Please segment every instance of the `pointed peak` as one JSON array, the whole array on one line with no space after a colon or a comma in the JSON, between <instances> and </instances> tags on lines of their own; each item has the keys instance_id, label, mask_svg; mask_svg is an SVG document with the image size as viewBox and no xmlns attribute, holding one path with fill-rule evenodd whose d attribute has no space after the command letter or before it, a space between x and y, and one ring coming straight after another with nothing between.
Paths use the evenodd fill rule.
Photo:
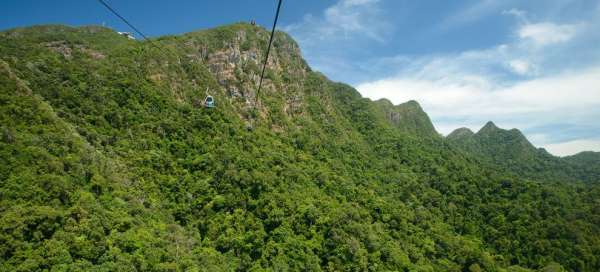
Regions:
<instances>
[{"instance_id":1,"label":"pointed peak","mask_svg":"<svg viewBox=\"0 0 600 272\"><path fill-rule=\"evenodd\" d=\"M484 126L483 128L493 128L497 129L498 128L492 121L488 121Z\"/></svg>"},{"instance_id":2,"label":"pointed peak","mask_svg":"<svg viewBox=\"0 0 600 272\"><path fill-rule=\"evenodd\" d=\"M492 121L488 121L477 133L477 134L488 133L498 131L501 129L495 125Z\"/></svg>"}]
</instances>

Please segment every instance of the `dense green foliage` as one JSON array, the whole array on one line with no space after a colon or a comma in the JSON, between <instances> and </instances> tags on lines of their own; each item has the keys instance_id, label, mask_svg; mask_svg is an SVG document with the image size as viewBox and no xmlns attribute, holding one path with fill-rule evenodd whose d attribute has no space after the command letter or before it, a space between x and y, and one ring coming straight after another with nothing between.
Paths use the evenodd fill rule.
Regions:
<instances>
[{"instance_id":1,"label":"dense green foliage","mask_svg":"<svg viewBox=\"0 0 600 272\"><path fill-rule=\"evenodd\" d=\"M518 129L505 130L497 127L492 122L488 122L481 130L475 133L466 128L459 128L447 136L448 141L458 148L467 153L474 156L489 167L497 168L499 171L511 173L517 176L538 180L553 181L580 181L596 183L600 180L600 153L592 152L583 152L577 155L562 158L553 156L543 149L534 147Z\"/></svg>"},{"instance_id":2,"label":"dense green foliage","mask_svg":"<svg viewBox=\"0 0 600 272\"><path fill-rule=\"evenodd\" d=\"M164 48L158 49L145 42L130 41L105 28L87 27L43 26L0 32L0 130L0 271L485 271L561 271L597 271L600 267L600 188L597 184L520 178L486 166L442 137L425 137L389 120L380 108L347 85L332 82L307 67L289 36L279 32L276 37L264 89L258 104L253 103L256 75L268 35L265 30L244 23L155 40ZM218 105L212 110L199 106L208 88Z\"/></svg>"}]
</instances>

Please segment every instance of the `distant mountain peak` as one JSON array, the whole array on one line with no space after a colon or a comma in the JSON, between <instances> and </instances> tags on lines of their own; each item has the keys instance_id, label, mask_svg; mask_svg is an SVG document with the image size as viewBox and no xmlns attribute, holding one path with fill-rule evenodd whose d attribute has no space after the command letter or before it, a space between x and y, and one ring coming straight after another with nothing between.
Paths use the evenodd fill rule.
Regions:
<instances>
[{"instance_id":1,"label":"distant mountain peak","mask_svg":"<svg viewBox=\"0 0 600 272\"><path fill-rule=\"evenodd\" d=\"M488 121L476 134L477 136L482 137L495 139L500 142L503 141L511 141L514 143L518 143L522 146L529 149L535 148L534 147L520 130L513 128L509 130L500 128L493 123L492 121Z\"/></svg>"},{"instance_id":2,"label":"distant mountain peak","mask_svg":"<svg viewBox=\"0 0 600 272\"><path fill-rule=\"evenodd\" d=\"M478 132L479 133L491 132L492 131L499 130L499 126L498 128L492 121L488 121Z\"/></svg>"},{"instance_id":3,"label":"distant mountain peak","mask_svg":"<svg viewBox=\"0 0 600 272\"><path fill-rule=\"evenodd\" d=\"M388 120L394 126L404 131L421 136L427 136L438 135L428 115L423 110L418 102L414 100L410 100L401 104L395 105L388 99L378 99L375 104L382 110L386 120Z\"/></svg>"}]
</instances>

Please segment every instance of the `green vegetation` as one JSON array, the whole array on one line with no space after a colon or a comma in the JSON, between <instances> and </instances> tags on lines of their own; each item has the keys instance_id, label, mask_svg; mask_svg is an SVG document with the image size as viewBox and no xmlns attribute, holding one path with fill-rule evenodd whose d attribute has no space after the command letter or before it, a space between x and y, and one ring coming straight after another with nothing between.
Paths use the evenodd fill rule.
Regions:
<instances>
[{"instance_id":1,"label":"green vegetation","mask_svg":"<svg viewBox=\"0 0 600 272\"><path fill-rule=\"evenodd\" d=\"M459 149L473 156L491 168L495 168L499 171L513 174L517 176L536 180L561 182L568 181L574 182L581 181L595 183L600 180L600 154L595 152L583 152L576 155L563 158L555 157L542 148L535 148L518 129L505 130L499 128L489 121L481 130L475 133L466 128L460 128L449 134L447 138L450 143Z\"/></svg>"},{"instance_id":2,"label":"green vegetation","mask_svg":"<svg viewBox=\"0 0 600 272\"><path fill-rule=\"evenodd\" d=\"M109 30L97 27L40 26L0 32L0 271L536 271L599 271L600 263L600 186L586 175L586 182L529 177L525 179L484 162L433 132L428 118L415 103L396 107L402 122L391 121L381 106L363 98L349 86L333 82L310 70L299 54L298 46L284 33L277 34L260 103L254 104L256 76L268 36L266 30L243 23L156 40L162 50L140 41L130 41ZM207 91L216 98L217 107L211 110L200 107ZM595 161L583 156L571 159L579 163Z\"/></svg>"}]
</instances>

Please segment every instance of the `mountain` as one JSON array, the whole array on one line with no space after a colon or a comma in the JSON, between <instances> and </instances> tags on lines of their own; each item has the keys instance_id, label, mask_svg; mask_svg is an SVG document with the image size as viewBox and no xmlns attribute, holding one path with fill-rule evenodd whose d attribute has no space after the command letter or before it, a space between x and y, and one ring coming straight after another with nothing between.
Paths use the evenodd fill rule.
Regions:
<instances>
[{"instance_id":1,"label":"mountain","mask_svg":"<svg viewBox=\"0 0 600 272\"><path fill-rule=\"evenodd\" d=\"M392 123L393 126L407 133L424 137L429 137L438 135L429 117L422 109L418 102L413 100L397 105L393 105L388 99L381 99L374 102L374 104L383 112L381 114L385 116L388 121Z\"/></svg>"},{"instance_id":2,"label":"mountain","mask_svg":"<svg viewBox=\"0 0 600 272\"><path fill-rule=\"evenodd\" d=\"M276 32L262 91L257 94L256 87L270 32L245 22L206 30L142 41L131 40L103 27L38 26L0 31L0 271L528 271L556 269L597 272L600 267L599 183L562 181L561 176L525 178L491 165L441 137L422 137L436 134L427 117L415 102L395 106L362 98L352 86L333 82L307 66L296 43L286 33ZM519 140L494 136L493 129L482 143L499 140L529 148ZM202 104L207 95L214 96L216 108L205 108ZM518 158L538 157L515 149ZM572 160L590 161L582 156ZM480 150L491 152L491 146Z\"/></svg>"},{"instance_id":3,"label":"mountain","mask_svg":"<svg viewBox=\"0 0 600 272\"><path fill-rule=\"evenodd\" d=\"M474 154L498 164L509 164L516 163L522 166L521 162L534 160L539 156L543 156L543 151L537 150L525 137L520 131L516 129L506 130L498 128L494 123L490 121L485 124L476 134L466 128L459 128L448 135L447 139L468 152Z\"/></svg>"},{"instance_id":4,"label":"mountain","mask_svg":"<svg viewBox=\"0 0 600 272\"><path fill-rule=\"evenodd\" d=\"M474 133L466 128L460 128L449 134L446 138L452 145L486 163L491 167L498 167L501 171L511 173L520 176L538 180L573 181L598 182L600 178L600 172L597 167L598 163L597 156L594 152L586 153L576 156L564 158L553 156L544 149L534 147L518 129L505 130L497 127L491 120L483 126L478 132Z\"/></svg>"}]
</instances>

